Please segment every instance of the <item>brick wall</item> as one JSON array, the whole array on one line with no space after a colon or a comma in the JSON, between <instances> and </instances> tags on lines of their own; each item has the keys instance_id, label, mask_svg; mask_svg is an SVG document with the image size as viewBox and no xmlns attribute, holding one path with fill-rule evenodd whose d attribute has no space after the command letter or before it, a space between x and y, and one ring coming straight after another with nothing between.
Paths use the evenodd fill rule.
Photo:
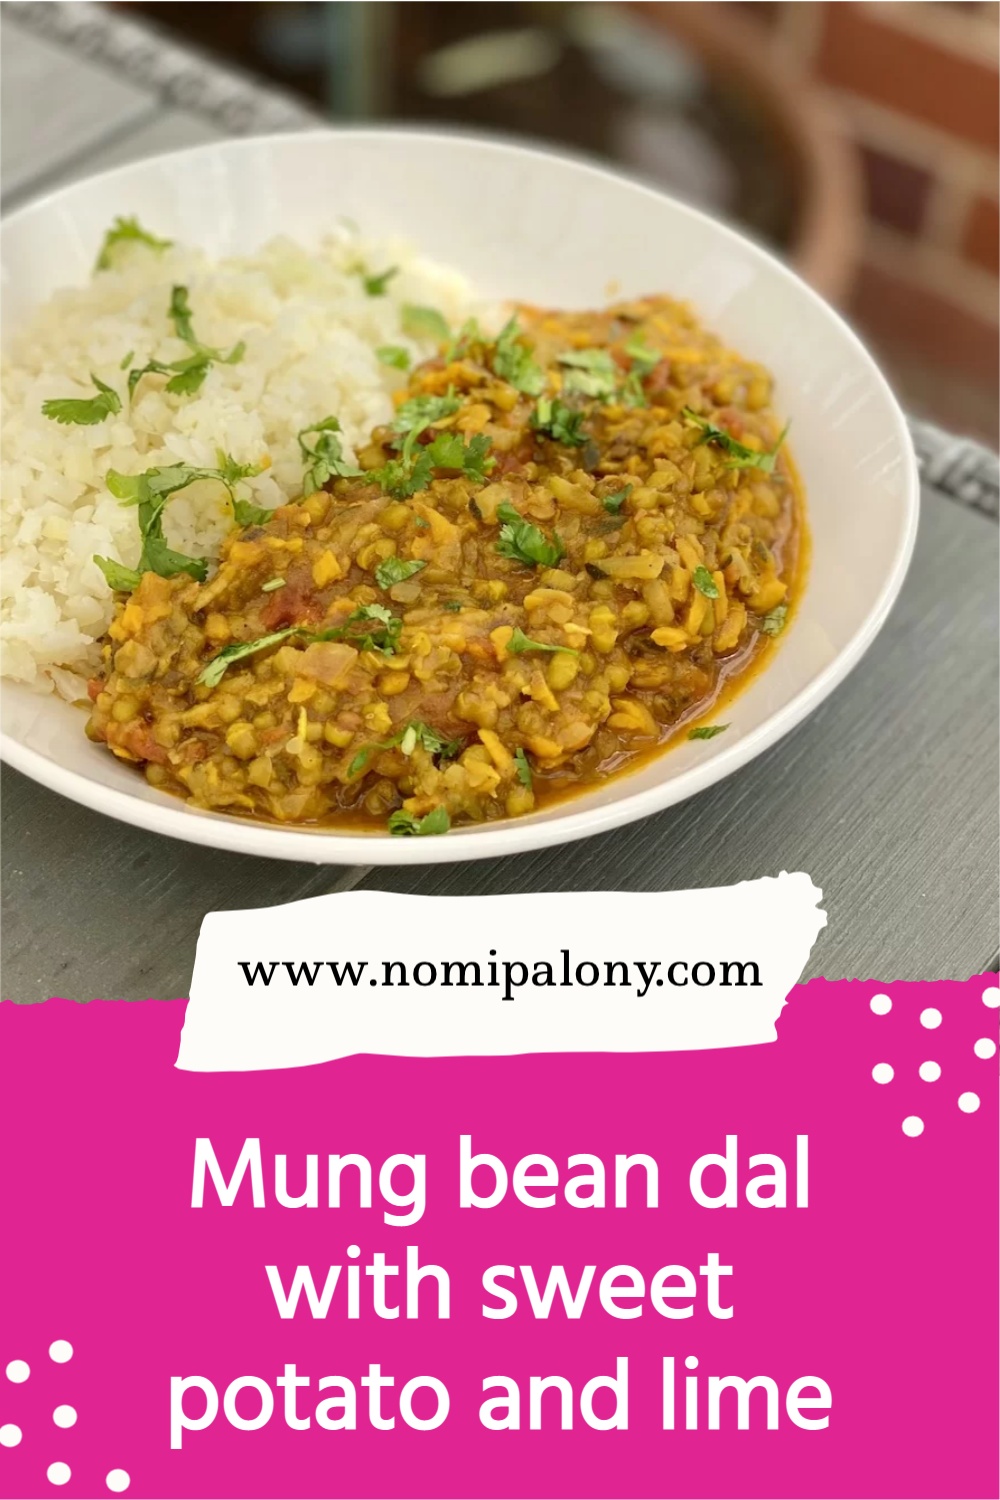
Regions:
<instances>
[{"instance_id":1,"label":"brick wall","mask_svg":"<svg viewBox=\"0 0 1000 1500\"><path fill-rule=\"evenodd\" d=\"M954 427L996 440L998 397L998 39L1000 8L997 4L898 0L893 3L809 3L741 4L740 13L766 32L778 35L807 75L829 94L859 153L866 186L866 219L862 252L847 310L882 353L907 400Z\"/></svg>"}]
</instances>

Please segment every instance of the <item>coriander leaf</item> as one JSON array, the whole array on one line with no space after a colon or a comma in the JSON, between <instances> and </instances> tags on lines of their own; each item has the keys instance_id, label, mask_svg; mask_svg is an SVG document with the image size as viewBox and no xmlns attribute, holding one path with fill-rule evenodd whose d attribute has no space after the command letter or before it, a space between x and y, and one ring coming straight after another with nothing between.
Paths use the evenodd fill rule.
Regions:
<instances>
[{"instance_id":1,"label":"coriander leaf","mask_svg":"<svg viewBox=\"0 0 1000 1500\"><path fill-rule=\"evenodd\" d=\"M619 399L625 405L631 407L646 407L648 403L642 384L642 378L640 373L633 369L626 377L619 390Z\"/></svg>"},{"instance_id":2,"label":"coriander leaf","mask_svg":"<svg viewBox=\"0 0 1000 1500\"><path fill-rule=\"evenodd\" d=\"M272 592L285 585L286 581L283 577L276 577L261 586L261 592Z\"/></svg>"},{"instance_id":3,"label":"coriander leaf","mask_svg":"<svg viewBox=\"0 0 1000 1500\"><path fill-rule=\"evenodd\" d=\"M126 370L132 362L134 355L134 350L129 350L122 359L119 366L120 370Z\"/></svg>"},{"instance_id":4,"label":"coriander leaf","mask_svg":"<svg viewBox=\"0 0 1000 1500\"><path fill-rule=\"evenodd\" d=\"M407 498L430 485L433 473L431 461L427 451L422 449L415 459L402 458L391 460L380 469L372 473L369 477L376 481L386 492L398 498Z\"/></svg>"},{"instance_id":5,"label":"coriander leaf","mask_svg":"<svg viewBox=\"0 0 1000 1500\"><path fill-rule=\"evenodd\" d=\"M642 331L637 331L624 347L627 354L632 362L632 373L641 377L651 372L661 361L661 354L656 350L646 345Z\"/></svg>"},{"instance_id":6,"label":"coriander leaf","mask_svg":"<svg viewBox=\"0 0 1000 1500\"><path fill-rule=\"evenodd\" d=\"M191 318L188 287L182 285L173 285L168 310L168 317L173 323L176 336L190 345L196 343Z\"/></svg>"},{"instance_id":7,"label":"coriander leaf","mask_svg":"<svg viewBox=\"0 0 1000 1500\"><path fill-rule=\"evenodd\" d=\"M373 745L364 747L354 756L349 764L347 771L347 775L352 778L361 771L363 770L371 756L378 747Z\"/></svg>"},{"instance_id":8,"label":"coriander leaf","mask_svg":"<svg viewBox=\"0 0 1000 1500\"><path fill-rule=\"evenodd\" d=\"M721 448L731 457L726 467L734 469L756 469L769 474L774 468L778 452L784 442L791 423L786 424L772 449L759 451L742 444L726 432L685 406L681 413L689 423L701 429L702 435L695 445L712 442Z\"/></svg>"},{"instance_id":9,"label":"coriander leaf","mask_svg":"<svg viewBox=\"0 0 1000 1500\"><path fill-rule=\"evenodd\" d=\"M532 427L542 435L569 446L583 446L587 441L587 434L582 431L583 413L570 407L559 399L543 397L537 403L531 419Z\"/></svg>"},{"instance_id":10,"label":"coriander leaf","mask_svg":"<svg viewBox=\"0 0 1000 1500\"><path fill-rule=\"evenodd\" d=\"M465 357L475 345L484 343L483 335L477 320L473 316L464 322L457 335L442 352L444 358L449 362Z\"/></svg>"},{"instance_id":11,"label":"coriander leaf","mask_svg":"<svg viewBox=\"0 0 1000 1500\"><path fill-rule=\"evenodd\" d=\"M361 651L379 651L386 655L394 654L398 645L404 622L383 605L373 604L361 607L351 613L340 626L333 627L319 633L315 638L321 640L344 640Z\"/></svg>"},{"instance_id":12,"label":"coriander leaf","mask_svg":"<svg viewBox=\"0 0 1000 1500\"><path fill-rule=\"evenodd\" d=\"M127 382L130 402L134 399L135 389L143 377L148 374L169 374L173 367L152 358L146 365L132 369L129 374Z\"/></svg>"},{"instance_id":13,"label":"coriander leaf","mask_svg":"<svg viewBox=\"0 0 1000 1500\"><path fill-rule=\"evenodd\" d=\"M416 720L403 725L390 739L363 747L353 758L348 767L348 775L353 776L365 766L372 755L381 750L397 748L408 758L420 744L430 755L437 755L444 759L454 758L461 750L464 742L460 739L447 740L434 728L422 721Z\"/></svg>"},{"instance_id":14,"label":"coriander leaf","mask_svg":"<svg viewBox=\"0 0 1000 1500\"><path fill-rule=\"evenodd\" d=\"M94 555L93 560L101 570L109 586L115 591L130 591L137 587L141 579L141 575L138 571L126 567L115 560L98 555Z\"/></svg>"},{"instance_id":15,"label":"coriander leaf","mask_svg":"<svg viewBox=\"0 0 1000 1500\"><path fill-rule=\"evenodd\" d=\"M474 481L482 481L486 476L487 472L495 466L495 460L489 456L490 438L481 434L471 437L466 445L458 434L443 431L438 433L432 442L426 447L425 452L435 468L459 471Z\"/></svg>"},{"instance_id":16,"label":"coriander leaf","mask_svg":"<svg viewBox=\"0 0 1000 1500\"><path fill-rule=\"evenodd\" d=\"M719 598L719 590L711 572L704 565L699 565L694 570L692 577L695 588L705 597L713 600Z\"/></svg>"},{"instance_id":17,"label":"coriander leaf","mask_svg":"<svg viewBox=\"0 0 1000 1500\"><path fill-rule=\"evenodd\" d=\"M709 725L701 726L691 729L688 734L688 740L707 740L711 739L725 731L729 726L727 723L720 725Z\"/></svg>"},{"instance_id":18,"label":"coriander leaf","mask_svg":"<svg viewBox=\"0 0 1000 1500\"><path fill-rule=\"evenodd\" d=\"M450 817L446 808L441 804L419 820L415 815L403 809L396 810L388 819L388 832L393 835L414 835L419 836L443 834L450 830Z\"/></svg>"},{"instance_id":19,"label":"coriander leaf","mask_svg":"<svg viewBox=\"0 0 1000 1500\"><path fill-rule=\"evenodd\" d=\"M463 606L460 600L449 600L444 603L443 607L446 611L453 612L460 612Z\"/></svg>"},{"instance_id":20,"label":"coriander leaf","mask_svg":"<svg viewBox=\"0 0 1000 1500\"><path fill-rule=\"evenodd\" d=\"M273 517L273 511L265 507L258 506L249 501L234 497L232 503L234 518L238 526L244 527L267 524Z\"/></svg>"},{"instance_id":21,"label":"coriander leaf","mask_svg":"<svg viewBox=\"0 0 1000 1500\"><path fill-rule=\"evenodd\" d=\"M416 396L400 405L395 414L392 426L397 433L404 434L412 431L421 432L434 423L442 420L458 411L461 404L460 400L450 389L447 394L439 396L429 395Z\"/></svg>"},{"instance_id":22,"label":"coriander leaf","mask_svg":"<svg viewBox=\"0 0 1000 1500\"><path fill-rule=\"evenodd\" d=\"M124 504L137 506L140 532L143 542L138 568L139 572L153 571L166 578L184 572L202 582L207 575L207 560L188 556L170 549L163 535L163 512L169 497L199 480L214 480L225 485L238 518L240 505L257 510L236 498L233 487L236 481L258 471L255 466L240 465L220 451L220 469L211 469L179 464L151 469L137 475L124 475L114 470L107 471L106 484L111 493Z\"/></svg>"},{"instance_id":23,"label":"coriander leaf","mask_svg":"<svg viewBox=\"0 0 1000 1500\"><path fill-rule=\"evenodd\" d=\"M121 411L121 400L113 388L103 383L92 372L91 379L99 394L91 398L78 398L52 399L44 401L41 409L43 415L63 425L95 425L105 420L107 416Z\"/></svg>"},{"instance_id":24,"label":"coriander leaf","mask_svg":"<svg viewBox=\"0 0 1000 1500\"><path fill-rule=\"evenodd\" d=\"M533 784L532 771L523 747L518 747L514 754L517 778L523 786L531 788Z\"/></svg>"},{"instance_id":25,"label":"coriander leaf","mask_svg":"<svg viewBox=\"0 0 1000 1500\"><path fill-rule=\"evenodd\" d=\"M449 338L449 328L441 313L434 308L406 303L402 308L401 321L403 331L410 337L421 340L442 343Z\"/></svg>"},{"instance_id":26,"label":"coriander leaf","mask_svg":"<svg viewBox=\"0 0 1000 1500\"><path fill-rule=\"evenodd\" d=\"M564 378L563 387L566 392L577 392L585 396L605 401L615 394L618 375L618 368L608 350L601 348L591 348L578 351L569 351L558 356L558 362L570 370Z\"/></svg>"},{"instance_id":27,"label":"coriander leaf","mask_svg":"<svg viewBox=\"0 0 1000 1500\"><path fill-rule=\"evenodd\" d=\"M406 561L394 556L386 559L379 563L374 570L374 576L380 588L387 590L412 576L426 566L426 562L421 560L412 560Z\"/></svg>"},{"instance_id":28,"label":"coriander leaf","mask_svg":"<svg viewBox=\"0 0 1000 1500\"><path fill-rule=\"evenodd\" d=\"M408 370L411 362L409 352L401 346L395 345L386 345L376 348L376 358L384 365L404 371Z\"/></svg>"},{"instance_id":29,"label":"coriander leaf","mask_svg":"<svg viewBox=\"0 0 1000 1500\"><path fill-rule=\"evenodd\" d=\"M398 274L399 266L391 266L384 271L376 274L364 274L363 279L363 284L366 294L372 297L384 296L390 280Z\"/></svg>"},{"instance_id":30,"label":"coriander leaf","mask_svg":"<svg viewBox=\"0 0 1000 1500\"><path fill-rule=\"evenodd\" d=\"M303 494L311 494L323 488L332 477L360 477L364 471L344 458L340 436L341 429L337 416L329 415L318 422L305 427L298 432L297 437L303 461L306 466L303 477ZM306 440L311 433L317 435L312 443Z\"/></svg>"},{"instance_id":31,"label":"coriander leaf","mask_svg":"<svg viewBox=\"0 0 1000 1500\"><path fill-rule=\"evenodd\" d=\"M195 355L188 359L174 363L170 368L177 371L166 383L165 389L169 394L190 395L198 391L204 382L211 362L210 356L205 353Z\"/></svg>"},{"instance_id":32,"label":"coriander leaf","mask_svg":"<svg viewBox=\"0 0 1000 1500\"><path fill-rule=\"evenodd\" d=\"M537 642L527 637L519 627L515 627L513 633L506 646L506 650L512 654L520 654L528 652L564 653L576 655L581 654L576 650L568 647Z\"/></svg>"},{"instance_id":33,"label":"coriander leaf","mask_svg":"<svg viewBox=\"0 0 1000 1500\"><path fill-rule=\"evenodd\" d=\"M532 355L529 347L520 342L519 330L516 316L512 316L498 335L493 353L492 364L494 373L523 393L536 396L542 393L545 386L545 374Z\"/></svg>"},{"instance_id":34,"label":"coriander leaf","mask_svg":"<svg viewBox=\"0 0 1000 1500\"><path fill-rule=\"evenodd\" d=\"M117 245L126 242L139 242L158 252L168 249L174 242L156 236L142 228L136 217L117 216L111 227L106 233L95 264L95 271L110 269L113 263L111 252Z\"/></svg>"},{"instance_id":35,"label":"coriander leaf","mask_svg":"<svg viewBox=\"0 0 1000 1500\"><path fill-rule=\"evenodd\" d=\"M789 606L785 602L774 608L763 617L760 627L761 631L770 636L777 636L782 632L786 625Z\"/></svg>"},{"instance_id":36,"label":"coriander leaf","mask_svg":"<svg viewBox=\"0 0 1000 1500\"><path fill-rule=\"evenodd\" d=\"M603 497L601 506L611 515L619 515L633 488L632 484L628 484L613 494Z\"/></svg>"},{"instance_id":37,"label":"coriander leaf","mask_svg":"<svg viewBox=\"0 0 1000 1500\"><path fill-rule=\"evenodd\" d=\"M524 519L510 502L504 500L497 509L497 517L503 523L495 550L501 555L531 566L554 566L564 554L565 548L555 532L550 543L539 528Z\"/></svg>"},{"instance_id":38,"label":"coriander leaf","mask_svg":"<svg viewBox=\"0 0 1000 1500\"><path fill-rule=\"evenodd\" d=\"M283 641L292 635L299 633L299 627L291 626L248 642L234 643L222 648L203 668L196 679L197 683L213 688L218 685L230 665L259 651Z\"/></svg>"}]
</instances>

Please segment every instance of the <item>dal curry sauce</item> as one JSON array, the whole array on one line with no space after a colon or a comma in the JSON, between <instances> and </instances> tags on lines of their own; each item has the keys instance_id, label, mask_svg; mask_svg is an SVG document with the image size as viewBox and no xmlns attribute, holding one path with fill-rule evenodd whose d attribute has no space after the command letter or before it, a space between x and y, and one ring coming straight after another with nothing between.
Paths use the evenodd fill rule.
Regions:
<instances>
[{"instance_id":1,"label":"dal curry sauce","mask_svg":"<svg viewBox=\"0 0 1000 1500\"><path fill-rule=\"evenodd\" d=\"M725 349L680 303L653 297L597 312L559 314L522 308L494 341L470 324L411 374L390 426L376 430L356 463L343 460L333 417L305 430L303 499L234 527L212 577L204 569L144 571L130 595L123 594L103 647L103 674L92 682L89 736L142 767L150 783L206 808L272 820L423 834L518 815L626 769L681 732L708 739L724 726L704 723L691 730L784 625L801 549L801 501L764 369Z\"/></svg>"}]
</instances>

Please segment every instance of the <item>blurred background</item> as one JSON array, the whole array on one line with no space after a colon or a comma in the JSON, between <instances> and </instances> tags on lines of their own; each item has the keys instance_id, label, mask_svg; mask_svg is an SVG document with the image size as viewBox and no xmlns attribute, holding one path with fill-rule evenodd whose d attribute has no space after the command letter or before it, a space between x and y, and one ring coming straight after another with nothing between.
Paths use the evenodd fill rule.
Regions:
<instances>
[{"instance_id":1,"label":"blurred background","mask_svg":"<svg viewBox=\"0 0 1000 1500\"><path fill-rule=\"evenodd\" d=\"M883 3L630 3L367 3L363 0L199 3L114 4L111 9L158 25L174 39L292 92L323 116L338 121L419 121L488 128L580 149L638 173L740 225L771 244L851 318L878 352L908 407L956 431L998 443L998 4L954 0Z\"/></svg>"}]
</instances>

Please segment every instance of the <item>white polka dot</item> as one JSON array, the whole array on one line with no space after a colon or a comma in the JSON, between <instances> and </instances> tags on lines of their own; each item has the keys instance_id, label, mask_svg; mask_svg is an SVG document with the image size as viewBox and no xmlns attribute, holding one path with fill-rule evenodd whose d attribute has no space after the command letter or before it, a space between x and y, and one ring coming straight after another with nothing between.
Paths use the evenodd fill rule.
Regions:
<instances>
[{"instance_id":1,"label":"white polka dot","mask_svg":"<svg viewBox=\"0 0 1000 1500\"><path fill-rule=\"evenodd\" d=\"M0 1446L11 1448L15 1447L22 1441L22 1430L15 1424L9 1423L0 1426Z\"/></svg>"},{"instance_id":2,"label":"white polka dot","mask_svg":"<svg viewBox=\"0 0 1000 1500\"><path fill-rule=\"evenodd\" d=\"M942 1015L940 1011L933 1007L929 1007L922 1011L920 1015L920 1021L921 1025L928 1029L935 1029L941 1025L942 1019Z\"/></svg>"},{"instance_id":3,"label":"white polka dot","mask_svg":"<svg viewBox=\"0 0 1000 1500\"><path fill-rule=\"evenodd\" d=\"M53 1420L56 1426L65 1429L73 1427L77 1420L77 1413L73 1405L63 1404L54 1409Z\"/></svg>"},{"instance_id":4,"label":"white polka dot","mask_svg":"<svg viewBox=\"0 0 1000 1500\"><path fill-rule=\"evenodd\" d=\"M57 1339L49 1346L48 1355L54 1362L62 1364L68 1362L73 1356L73 1347L67 1340Z\"/></svg>"},{"instance_id":5,"label":"white polka dot","mask_svg":"<svg viewBox=\"0 0 1000 1500\"><path fill-rule=\"evenodd\" d=\"M924 1127L924 1122L920 1117L914 1116L907 1116L902 1123L902 1129L905 1134L910 1137L916 1137L923 1133Z\"/></svg>"},{"instance_id":6,"label":"white polka dot","mask_svg":"<svg viewBox=\"0 0 1000 1500\"><path fill-rule=\"evenodd\" d=\"M974 1092L968 1091L961 1094L958 1099L958 1106L961 1111L967 1113L972 1113L978 1110L980 1106L980 1097Z\"/></svg>"},{"instance_id":7,"label":"white polka dot","mask_svg":"<svg viewBox=\"0 0 1000 1500\"><path fill-rule=\"evenodd\" d=\"M872 1077L875 1082L879 1084L886 1084L892 1081L894 1074L894 1070L890 1064L886 1063L877 1063L872 1070Z\"/></svg>"},{"instance_id":8,"label":"white polka dot","mask_svg":"<svg viewBox=\"0 0 1000 1500\"><path fill-rule=\"evenodd\" d=\"M892 1008L892 1001L889 995L880 993L873 996L870 1002L870 1007L873 1013L877 1015L884 1015L889 1013Z\"/></svg>"},{"instance_id":9,"label":"white polka dot","mask_svg":"<svg viewBox=\"0 0 1000 1500\"><path fill-rule=\"evenodd\" d=\"M20 1359L16 1359L9 1362L6 1367L6 1378L14 1383L22 1383L27 1380L30 1374L30 1368L26 1361Z\"/></svg>"},{"instance_id":10,"label":"white polka dot","mask_svg":"<svg viewBox=\"0 0 1000 1500\"><path fill-rule=\"evenodd\" d=\"M940 1065L936 1061L929 1060L922 1063L918 1070L919 1076L923 1081L930 1082L935 1082L940 1078L942 1070Z\"/></svg>"},{"instance_id":11,"label":"white polka dot","mask_svg":"<svg viewBox=\"0 0 1000 1500\"><path fill-rule=\"evenodd\" d=\"M121 1493L128 1489L130 1482L130 1475L124 1469L113 1469L106 1475L106 1484L108 1489L115 1493Z\"/></svg>"},{"instance_id":12,"label":"white polka dot","mask_svg":"<svg viewBox=\"0 0 1000 1500\"><path fill-rule=\"evenodd\" d=\"M990 1008L996 1008L1000 1007L1000 989L996 986L990 986L985 989L982 994L982 1000L985 1005Z\"/></svg>"},{"instance_id":13,"label":"white polka dot","mask_svg":"<svg viewBox=\"0 0 1000 1500\"><path fill-rule=\"evenodd\" d=\"M989 1059L993 1057L997 1050L997 1045L992 1039L986 1038L980 1038L974 1045L974 1052L976 1056L982 1059Z\"/></svg>"},{"instance_id":14,"label":"white polka dot","mask_svg":"<svg viewBox=\"0 0 1000 1500\"><path fill-rule=\"evenodd\" d=\"M60 1462L54 1462L48 1466L46 1473L48 1480L53 1484L59 1486L66 1484L71 1479L71 1469L66 1463Z\"/></svg>"}]
</instances>

